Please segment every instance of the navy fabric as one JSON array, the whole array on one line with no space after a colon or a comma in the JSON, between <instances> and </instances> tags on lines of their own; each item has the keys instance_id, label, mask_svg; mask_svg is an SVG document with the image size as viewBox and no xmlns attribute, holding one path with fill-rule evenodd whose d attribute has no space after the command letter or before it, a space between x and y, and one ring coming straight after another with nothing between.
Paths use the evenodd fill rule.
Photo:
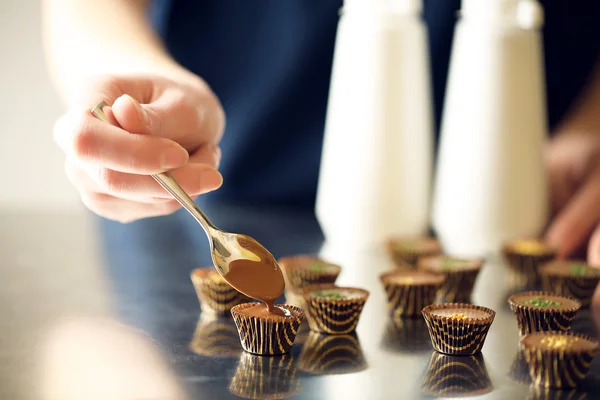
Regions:
<instances>
[{"instance_id":1,"label":"navy fabric","mask_svg":"<svg viewBox=\"0 0 600 400\"><path fill-rule=\"evenodd\" d=\"M341 0L153 0L150 18L176 60L205 79L220 98L227 115L226 133L222 142L223 156L221 170L225 179L223 188L207 197L206 201L225 200L232 202L310 207L314 205L334 44ZM594 66L600 43L600 0L548 0L542 2L545 8L544 42L549 120L551 128L560 121L584 86ZM436 130L441 116L453 32L460 0L424 0L424 17L429 29Z\"/></svg>"}]
</instances>

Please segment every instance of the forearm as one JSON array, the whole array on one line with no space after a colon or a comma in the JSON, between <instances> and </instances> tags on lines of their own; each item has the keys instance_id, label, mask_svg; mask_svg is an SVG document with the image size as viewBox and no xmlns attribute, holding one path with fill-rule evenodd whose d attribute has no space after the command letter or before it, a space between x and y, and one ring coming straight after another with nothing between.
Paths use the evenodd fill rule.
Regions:
<instances>
[{"instance_id":1,"label":"forearm","mask_svg":"<svg viewBox=\"0 0 600 400\"><path fill-rule=\"evenodd\" d=\"M94 75L107 74L157 74L176 79L195 79L192 75L177 64L169 55L147 20L146 13L148 0L43 0L43 23L44 43L51 79L64 100L68 103L74 102L84 81Z\"/></svg>"}]
</instances>

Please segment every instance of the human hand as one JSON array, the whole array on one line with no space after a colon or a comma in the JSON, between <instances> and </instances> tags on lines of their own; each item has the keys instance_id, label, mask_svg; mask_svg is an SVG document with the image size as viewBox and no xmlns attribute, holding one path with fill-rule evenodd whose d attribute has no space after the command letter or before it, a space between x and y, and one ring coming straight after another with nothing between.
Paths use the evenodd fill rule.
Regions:
<instances>
[{"instance_id":1,"label":"human hand","mask_svg":"<svg viewBox=\"0 0 600 400\"><path fill-rule=\"evenodd\" d=\"M559 256L567 257L580 250L588 243L587 254L589 264L600 267L600 132L570 131L564 131L552 140L547 149L546 158L550 180L553 218L547 232L548 241L559 248Z\"/></svg>"},{"instance_id":2,"label":"human hand","mask_svg":"<svg viewBox=\"0 0 600 400\"><path fill-rule=\"evenodd\" d=\"M54 138L66 155L65 169L68 177L80 193L83 203L92 211L101 216L124 223L147 217L171 214L181 206L149 175L169 170L185 191L194 197L216 189L222 184L222 178L217 170L221 155L218 143L224 130L224 113L216 97L205 83L197 79L182 80L177 82L158 76L107 76L95 79L81 92L81 96L71 103L77 104L58 120L54 128ZM112 106L103 109L114 125L96 119L91 113L91 108L103 100Z\"/></svg>"}]
</instances>

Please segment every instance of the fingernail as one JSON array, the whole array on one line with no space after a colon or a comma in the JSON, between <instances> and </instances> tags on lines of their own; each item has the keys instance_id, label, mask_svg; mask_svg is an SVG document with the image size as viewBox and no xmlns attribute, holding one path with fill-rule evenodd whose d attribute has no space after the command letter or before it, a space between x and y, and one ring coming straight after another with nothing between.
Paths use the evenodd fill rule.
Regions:
<instances>
[{"instance_id":1,"label":"fingernail","mask_svg":"<svg viewBox=\"0 0 600 400\"><path fill-rule=\"evenodd\" d=\"M221 174L217 171L212 169L201 172L199 178L202 186L207 192L214 190L218 188L222 185L223 179Z\"/></svg>"},{"instance_id":2,"label":"fingernail","mask_svg":"<svg viewBox=\"0 0 600 400\"><path fill-rule=\"evenodd\" d=\"M174 146L167 149L162 153L161 158L161 168L166 169L172 169L183 166L188 162L189 156L188 152L183 148L179 146Z\"/></svg>"}]
</instances>

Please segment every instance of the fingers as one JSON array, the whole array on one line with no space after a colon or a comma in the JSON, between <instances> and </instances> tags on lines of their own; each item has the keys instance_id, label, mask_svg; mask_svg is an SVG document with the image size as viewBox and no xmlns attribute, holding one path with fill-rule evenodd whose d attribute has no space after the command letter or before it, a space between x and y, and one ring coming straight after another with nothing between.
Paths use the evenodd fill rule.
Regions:
<instances>
[{"instance_id":1,"label":"fingers","mask_svg":"<svg viewBox=\"0 0 600 400\"><path fill-rule=\"evenodd\" d=\"M116 99L112 107L112 112L121 127L126 131L134 133L158 136L172 140L180 144L189 151L194 151L201 145L205 143L217 144L221 137L224 129L224 113L216 97L209 92L193 95L187 94L181 90L167 89L155 100L149 104L141 104L130 96L124 95Z\"/></svg>"},{"instance_id":2,"label":"fingers","mask_svg":"<svg viewBox=\"0 0 600 400\"><path fill-rule=\"evenodd\" d=\"M81 190L106 194L129 200L147 203L162 202L172 197L150 176L129 174L93 165L78 162L71 157L67 159L65 167L67 176L73 184ZM222 185L222 176L214 169L204 163L190 163L183 167L170 172L188 194L192 196L203 194L215 190Z\"/></svg>"},{"instance_id":3,"label":"fingers","mask_svg":"<svg viewBox=\"0 0 600 400\"><path fill-rule=\"evenodd\" d=\"M138 219L150 217L169 215L178 210L181 206L174 200L160 203L148 204L124 199L105 194L84 191L81 195L81 199L85 206L98 215L113 220L123 223L128 223Z\"/></svg>"},{"instance_id":4,"label":"fingers","mask_svg":"<svg viewBox=\"0 0 600 400\"><path fill-rule=\"evenodd\" d=\"M559 248L559 256L564 257L568 256L580 247L589 236L594 228L600 220L600 169L596 169L596 171L590 175L583 186L573 197L563 210L559 213L550 226L547 233L547 240L552 244Z\"/></svg>"},{"instance_id":5,"label":"fingers","mask_svg":"<svg viewBox=\"0 0 600 400\"><path fill-rule=\"evenodd\" d=\"M115 171L143 174L152 174L179 167L186 164L189 158L187 151L180 145L168 139L151 136L131 134L119 128L98 120L88 112L74 112L66 115L57 122L54 129L55 140L67 155L92 164L100 165Z\"/></svg>"},{"instance_id":6,"label":"fingers","mask_svg":"<svg viewBox=\"0 0 600 400\"><path fill-rule=\"evenodd\" d=\"M593 266L600 268L600 224L599 222L593 233L588 246L588 263Z\"/></svg>"}]
</instances>

